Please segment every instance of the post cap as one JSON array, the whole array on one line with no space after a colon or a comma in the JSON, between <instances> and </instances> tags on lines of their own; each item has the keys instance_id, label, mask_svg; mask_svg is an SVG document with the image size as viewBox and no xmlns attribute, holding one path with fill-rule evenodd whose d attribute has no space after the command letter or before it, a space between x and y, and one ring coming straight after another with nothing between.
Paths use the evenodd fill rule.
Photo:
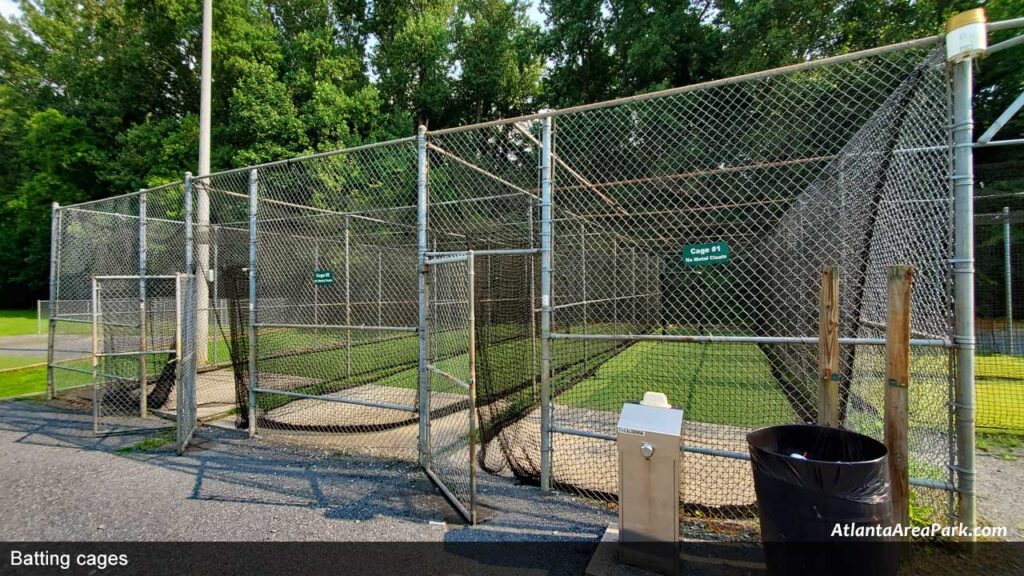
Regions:
<instances>
[{"instance_id":1,"label":"post cap","mask_svg":"<svg viewBox=\"0 0 1024 576\"><path fill-rule=\"evenodd\" d=\"M947 21L945 29L947 33L951 32L966 25L980 23L986 23L987 19L984 8L976 8L956 14Z\"/></svg>"}]
</instances>

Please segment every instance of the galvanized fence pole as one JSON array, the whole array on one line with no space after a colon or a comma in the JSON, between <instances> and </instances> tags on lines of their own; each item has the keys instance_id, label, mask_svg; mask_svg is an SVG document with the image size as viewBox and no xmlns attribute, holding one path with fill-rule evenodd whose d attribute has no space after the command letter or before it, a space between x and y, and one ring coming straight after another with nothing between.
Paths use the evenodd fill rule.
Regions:
<instances>
[{"instance_id":1,"label":"galvanized fence pole","mask_svg":"<svg viewBox=\"0 0 1024 576\"><path fill-rule=\"evenodd\" d=\"M99 304L100 286L99 282L95 276L92 277L92 312L91 317L92 321L91 334L92 364L92 386L93 434L99 434L99 429L100 406L101 396L99 391L100 383L99 368L100 357L99 340L100 302Z\"/></svg>"},{"instance_id":2,"label":"galvanized fence pole","mask_svg":"<svg viewBox=\"0 0 1024 576\"><path fill-rule=\"evenodd\" d=\"M1007 325L1009 349L1009 354L1012 355L1016 354L1013 313L1012 273L1011 254L1012 244L1011 231L1010 212L1008 207L1004 207L1003 212L1004 220L1003 224L1004 230L1004 266L1005 300Z\"/></svg>"},{"instance_id":3,"label":"galvanized fence pole","mask_svg":"<svg viewBox=\"0 0 1024 576\"><path fill-rule=\"evenodd\" d=\"M59 203L54 202L51 207L51 237L49 291L48 322L47 355L47 398L52 400L55 396L54 361L55 363L54 351L56 324L56 312L57 288L59 271L58 260L58 254L61 232L60 220L61 216Z\"/></svg>"},{"instance_id":4,"label":"galvanized fence pole","mask_svg":"<svg viewBox=\"0 0 1024 576\"><path fill-rule=\"evenodd\" d=\"M314 281L313 290L313 323L315 326L319 325L319 285ZM320 256L319 243L318 241L314 241L314 275L320 268ZM314 342L316 347L319 348L320 342L321 332L319 328L314 329Z\"/></svg>"},{"instance_id":5,"label":"galvanized fence pole","mask_svg":"<svg viewBox=\"0 0 1024 576\"><path fill-rule=\"evenodd\" d=\"M177 361L176 378L177 400L176 409L179 427L186 424L180 416L187 415L189 410L194 411L196 406L184 407L182 401L185 396L182 392L184 377L183 371L185 363L183 353L187 348L182 339L187 336L193 338L192 343L193 353L196 354L198 343L195 339L195 332L191 330L182 330L182 319L180 288L181 284L180 277L176 277L175 281L176 299L176 310L175 315L176 327L176 355ZM186 172L184 182L184 233L185 237L184 274L196 276L194 268L194 183L191 173ZM191 299L186 305L194 308L200 305L196 299ZM190 314L190 322L197 322L197 314ZM196 363L190 363L189 366L196 367Z\"/></svg>"},{"instance_id":6,"label":"galvanized fence pole","mask_svg":"<svg viewBox=\"0 0 1024 576\"><path fill-rule=\"evenodd\" d=\"M525 260L525 272L529 285L530 342L530 373L532 393L532 400L538 400L537 386L538 382L537 373L538 368L537 361L537 311L535 271L535 255L531 254ZM532 195L528 207L528 224L531 249L536 249L534 222L534 206Z\"/></svg>"},{"instance_id":7,"label":"galvanized fence pole","mask_svg":"<svg viewBox=\"0 0 1024 576\"><path fill-rule=\"evenodd\" d=\"M140 417L144 418L148 415L147 380L147 343L146 300L147 288L146 281L147 259L147 200L145 191L140 191L138 208L139 212L138 231L138 257L139 279L139 336L140 340L139 347L140 353L139 357ZM181 360L179 356L179 364Z\"/></svg>"},{"instance_id":8,"label":"galvanized fence pole","mask_svg":"<svg viewBox=\"0 0 1024 576\"><path fill-rule=\"evenodd\" d=\"M548 493L551 489L552 457L552 418L551 376L552 355L550 337L551 333L552 249L552 119L546 116L543 121L541 152L541 347L541 490Z\"/></svg>"},{"instance_id":9,"label":"galvanized fence pole","mask_svg":"<svg viewBox=\"0 0 1024 576\"><path fill-rule=\"evenodd\" d=\"M588 311L587 278L587 264L586 231L584 224L580 222L580 247L581 287L582 315L582 332L585 336L589 329L588 324L589 320ZM583 365L584 373L589 372L589 358L587 340L582 341L583 357Z\"/></svg>"},{"instance_id":10,"label":"galvanized fence pole","mask_svg":"<svg viewBox=\"0 0 1024 576\"><path fill-rule=\"evenodd\" d=\"M973 181L973 114L972 109L973 87L973 60L966 59L953 64L953 119L952 134L954 149L953 178L955 246L953 264L954 277L956 366L956 426L957 430L958 516L961 523L972 527L976 524L975 501L975 405L974 248Z\"/></svg>"},{"instance_id":11,"label":"galvanized fence pole","mask_svg":"<svg viewBox=\"0 0 1024 576\"><path fill-rule=\"evenodd\" d=\"M477 360L476 349L477 345L475 307L475 259L472 249L467 253L467 297L468 319L468 352L469 368L468 372L469 420L468 446L469 450L469 489L470 503L469 510L470 516L469 520L471 525L475 525L477 521L476 500L477 480L476 465L477 447L477 411L476 406Z\"/></svg>"},{"instance_id":12,"label":"galvanized fence pole","mask_svg":"<svg viewBox=\"0 0 1024 576\"><path fill-rule=\"evenodd\" d=\"M258 183L258 171L254 169L249 172L248 190L249 194L249 257L248 280L249 287L248 310L248 381L247 385L248 395L247 405L248 415L248 432L250 437L254 436L257 430L256 417L256 396L255 389L258 385L257 340L257 243Z\"/></svg>"},{"instance_id":13,"label":"galvanized fence pole","mask_svg":"<svg viewBox=\"0 0 1024 576\"><path fill-rule=\"evenodd\" d=\"M220 306L218 281L219 273L219 249L218 234L211 230L212 254L211 274L212 290L212 302L211 307L214 312L214 319L220 317ZM218 322L214 329L213 342L213 365L219 365L219 350L223 335Z\"/></svg>"},{"instance_id":14,"label":"galvanized fence pole","mask_svg":"<svg viewBox=\"0 0 1024 576\"><path fill-rule=\"evenodd\" d=\"M383 267L382 248L378 248L377 267L377 326L383 326L383 309L384 305L383 298Z\"/></svg>"},{"instance_id":15,"label":"galvanized fence pole","mask_svg":"<svg viewBox=\"0 0 1024 576\"><path fill-rule=\"evenodd\" d=\"M427 223L428 212L426 127L421 125L418 129L417 144L417 180L418 286L418 331L419 343L418 366L418 401L419 419L418 444L420 465L429 467L429 435L430 431L429 414L429 376L427 366L427 315L428 307L426 254L428 250Z\"/></svg>"},{"instance_id":16,"label":"galvanized fence pole","mask_svg":"<svg viewBox=\"0 0 1024 576\"><path fill-rule=\"evenodd\" d=\"M345 221L344 246L345 260L345 326L352 326L351 315L351 264L350 233L351 219L346 214ZM346 330L346 383L350 382L352 363L351 359L352 349L352 329Z\"/></svg>"}]
</instances>

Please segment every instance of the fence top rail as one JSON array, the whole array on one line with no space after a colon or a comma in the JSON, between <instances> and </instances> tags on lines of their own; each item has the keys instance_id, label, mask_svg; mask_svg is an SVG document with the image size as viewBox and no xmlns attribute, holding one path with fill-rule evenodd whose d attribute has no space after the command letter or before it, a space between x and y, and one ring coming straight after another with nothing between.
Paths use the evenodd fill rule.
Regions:
<instances>
[{"instance_id":1,"label":"fence top rail","mask_svg":"<svg viewBox=\"0 0 1024 576\"><path fill-rule=\"evenodd\" d=\"M138 275L100 275L92 277L97 281L107 280L141 280L164 279L175 279L180 275L146 275L142 276ZM185 274L179 274L182 276L188 276Z\"/></svg>"},{"instance_id":2,"label":"fence top rail","mask_svg":"<svg viewBox=\"0 0 1024 576\"><path fill-rule=\"evenodd\" d=\"M824 66L850 62L907 49L925 47L935 44L944 39L945 35L940 34L863 50L736 76L636 95L560 109L553 109L506 119L501 119L469 125L455 127L427 132L435 136L502 125L523 123L550 117L554 117L637 102L749 81L759 80ZM989 23L986 30L993 32L1024 27L1024 18L1018 18L1002 21Z\"/></svg>"},{"instance_id":3,"label":"fence top rail","mask_svg":"<svg viewBox=\"0 0 1024 576\"><path fill-rule=\"evenodd\" d=\"M381 147L411 143L416 141L417 136L411 136L367 144L285 159L206 174L191 176L192 181L202 180L261 169L285 165L296 164L315 159L368 150Z\"/></svg>"},{"instance_id":4,"label":"fence top rail","mask_svg":"<svg viewBox=\"0 0 1024 576\"><path fill-rule=\"evenodd\" d=\"M1000 212L976 214L975 219L976 223L988 224L1003 223L1009 220L1010 223L1019 223L1024 222L1024 211L1020 210L1016 210L1008 213Z\"/></svg>"},{"instance_id":5,"label":"fence top rail","mask_svg":"<svg viewBox=\"0 0 1024 576\"><path fill-rule=\"evenodd\" d=\"M138 197L149 193L161 191L183 185L183 181L176 181L170 183L139 190L132 192L111 196L100 198L74 204L60 206L59 209L81 209L82 207L91 206L99 203L124 199L128 199Z\"/></svg>"}]
</instances>

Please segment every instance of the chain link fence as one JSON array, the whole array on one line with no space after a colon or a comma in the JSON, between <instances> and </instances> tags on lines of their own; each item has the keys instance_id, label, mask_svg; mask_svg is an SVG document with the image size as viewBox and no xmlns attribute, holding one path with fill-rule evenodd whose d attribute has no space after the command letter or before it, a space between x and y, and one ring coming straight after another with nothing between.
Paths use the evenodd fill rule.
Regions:
<instances>
[{"instance_id":1,"label":"chain link fence","mask_svg":"<svg viewBox=\"0 0 1024 576\"><path fill-rule=\"evenodd\" d=\"M898 264L914 265L910 405L910 470L918 516L938 518L952 512L955 456L951 255L953 251L949 77L940 43L919 42L896 49L517 119L430 132L411 138L203 176L161 189L59 210L55 222L54 350L84 346L76 319L91 313L87 281L93 276L197 272L182 336L194 342L195 402L200 416L233 407L238 427L320 449L420 460L472 515L474 468L614 502L617 493L616 419L622 405L657 390L685 411L682 502L689 519L752 522L757 517L744 434L760 426L817 421L819 270L834 265L840 274L840 418L842 426L881 439L885 370L886 268ZM77 364L53 356L54 389L71 387ZM467 264L426 265L446 259L473 263L473 283L459 285ZM140 210L139 198L162 207L162 216ZM984 370L979 368L979 407L985 409ZM139 238L147 238L146 265L139 264ZM474 396L452 380L473 385Z\"/></svg>"},{"instance_id":2,"label":"chain link fence","mask_svg":"<svg viewBox=\"0 0 1024 576\"><path fill-rule=\"evenodd\" d=\"M976 386L978 392L977 427L999 431L1024 431L1024 326L1020 323L1024 315L1024 213L1007 210L997 213L977 214L975 224L976 250L976 333L977 337Z\"/></svg>"}]
</instances>

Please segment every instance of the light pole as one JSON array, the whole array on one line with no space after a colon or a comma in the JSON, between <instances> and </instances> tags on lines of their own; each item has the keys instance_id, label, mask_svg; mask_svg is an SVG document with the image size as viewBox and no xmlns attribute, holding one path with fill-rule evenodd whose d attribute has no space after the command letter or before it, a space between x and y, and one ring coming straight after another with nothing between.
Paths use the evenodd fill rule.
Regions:
<instances>
[{"instance_id":1,"label":"light pole","mask_svg":"<svg viewBox=\"0 0 1024 576\"><path fill-rule=\"evenodd\" d=\"M197 253L196 286L197 293L196 340L195 344L197 365L207 364L208 359L209 311L209 291L207 283L207 271L209 267L210 237L209 225L210 217L210 204L207 186L208 180L202 178L210 174L210 144L212 73L212 0L203 0L202 26L200 118L199 123L199 157L198 174L200 178L194 188L196 192Z\"/></svg>"}]
</instances>

